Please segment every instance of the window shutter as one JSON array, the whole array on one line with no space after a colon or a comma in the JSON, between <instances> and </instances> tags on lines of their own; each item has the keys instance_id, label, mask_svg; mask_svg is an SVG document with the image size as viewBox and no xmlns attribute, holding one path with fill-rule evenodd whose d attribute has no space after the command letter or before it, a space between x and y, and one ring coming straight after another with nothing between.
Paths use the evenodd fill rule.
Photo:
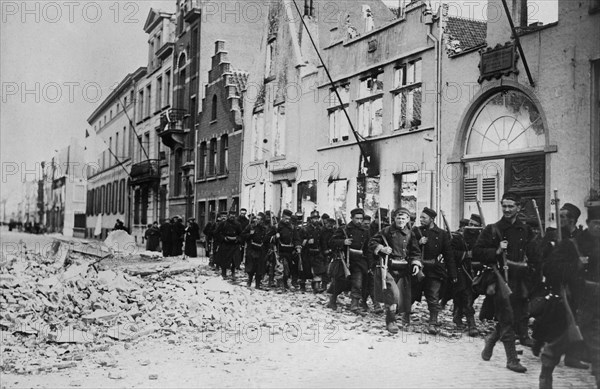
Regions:
<instances>
[{"instance_id":1,"label":"window shutter","mask_svg":"<svg viewBox=\"0 0 600 389\"><path fill-rule=\"evenodd\" d=\"M477 178L468 178L464 180L464 201L467 202L476 202L477 198L478 186L477 184L478 182Z\"/></svg>"},{"instance_id":2,"label":"window shutter","mask_svg":"<svg viewBox=\"0 0 600 389\"><path fill-rule=\"evenodd\" d=\"M482 181L482 200L485 202L496 202L496 196L497 192L496 177L490 178L484 178Z\"/></svg>"}]
</instances>

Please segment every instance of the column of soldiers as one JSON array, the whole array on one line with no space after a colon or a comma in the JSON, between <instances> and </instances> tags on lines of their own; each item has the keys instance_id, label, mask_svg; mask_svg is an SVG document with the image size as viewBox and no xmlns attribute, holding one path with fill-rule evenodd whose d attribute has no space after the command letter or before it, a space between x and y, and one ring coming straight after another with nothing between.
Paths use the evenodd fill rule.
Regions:
<instances>
[{"instance_id":1,"label":"column of soldiers","mask_svg":"<svg viewBox=\"0 0 600 389\"><path fill-rule=\"evenodd\" d=\"M225 215L204 233L210 235L215 266L219 267L225 279L229 269L233 279L240 262L244 261L248 287L264 288L263 281L267 277L268 286L283 294L293 288L305 293L308 279L314 293L329 292L328 308L338 310L338 295L348 291L351 299L349 310L356 313L369 311L368 300L372 300L374 313L385 312L385 327L391 333L398 333L400 324L406 327L411 323L411 307L424 296L429 313L428 332L438 334L440 325L439 316L447 300L453 299L452 320L458 329L465 329L470 337L479 336L475 320L474 300L481 294L485 296L478 318L496 321L494 331L486 337L481 359L491 360L496 343L502 342L506 356L506 367L516 373L528 370L520 363L515 344L531 347L534 355L541 355L542 365L539 388L551 388L553 369L565 353L565 365L576 368L589 368L581 359L591 362L593 374L597 377L600 352L599 282L600 278L600 204L588 207L587 230L576 229L581 211L571 204L565 204L560 211L562 226L562 241L550 232L542 240L520 216L522 204L519 194L506 192L501 199L502 218L494 224L485 225L482 215L472 214L469 219L462 219L457 231L438 227L436 211L426 207L419 216L419 227L412 219L409 209L379 210L371 221L360 208L352 210L349 224L313 210L306 223L302 223L303 215L284 210L279 219L268 211L251 216L244 228L242 218L232 213ZM561 294L564 290L575 317L575 323L582 336L573 339L572 328L565 325L564 315L537 315L532 340L528 324L531 317L530 303L535 300L548 300L548 296Z\"/></svg>"}]
</instances>

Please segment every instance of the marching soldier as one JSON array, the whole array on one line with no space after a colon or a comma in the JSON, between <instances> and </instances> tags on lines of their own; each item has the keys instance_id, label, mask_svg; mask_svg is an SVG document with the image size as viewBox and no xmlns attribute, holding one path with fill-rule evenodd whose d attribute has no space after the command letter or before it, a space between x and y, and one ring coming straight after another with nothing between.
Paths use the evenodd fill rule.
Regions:
<instances>
[{"instance_id":1,"label":"marching soldier","mask_svg":"<svg viewBox=\"0 0 600 389\"><path fill-rule=\"evenodd\" d=\"M334 248L349 253L349 268L351 275L351 305L350 310L353 312L358 312L360 299L366 300L367 283L368 271L369 267L368 258L370 254L368 251L368 244L370 239L369 230L364 227L363 223L364 211L358 208L351 211L352 220L347 226L340 228L335 232L330 241L330 245ZM334 290L333 296L337 297L341 291L339 290Z\"/></svg>"},{"instance_id":2,"label":"marching soldier","mask_svg":"<svg viewBox=\"0 0 600 389\"><path fill-rule=\"evenodd\" d=\"M411 275L415 275L422 269L422 264L419 259L420 251L417 240L408 225L411 213L405 208L401 208L393 214L394 223L378 232L370 241L370 249L375 255L375 261L371 264L371 268L380 267L374 272L375 278L375 296L386 305L386 329L391 333L398 333L395 314L398 310L402 314L405 325L410 323L411 296L410 279ZM388 256L387 267L384 269L385 256ZM385 290L383 286L383 276L385 276ZM384 270L385 275L381 275Z\"/></svg>"},{"instance_id":3,"label":"marching soldier","mask_svg":"<svg viewBox=\"0 0 600 389\"><path fill-rule=\"evenodd\" d=\"M317 210L311 212L308 224L300 230L303 248L302 252L303 270L300 275L300 290L305 292L305 283L307 278L312 278L311 284L313 292L318 293L323 292L322 285L322 276L326 271L326 264L320 248L320 237L322 230L320 226L320 216Z\"/></svg>"},{"instance_id":4,"label":"marching soldier","mask_svg":"<svg viewBox=\"0 0 600 389\"><path fill-rule=\"evenodd\" d=\"M328 289L328 284L331 280L332 274L331 276L332 262L334 257L333 255L333 251L329 244L330 240L333 235L335 231L335 219L330 218L325 212L321 218L323 225L319 239L319 245L321 252L323 258L326 266L326 272L322 276L322 289Z\"/></svg>"},{"instance_id":5,"label":"marching soldier","mask_svg":"<svg viewBox=\"0 0 600 389\"><path fill-rule=\"evenodd\" d=\"M274 238L283 268L282 269L282 274L275 274L276 281L281 282L282 292L289 290L288 279L292 276L292 285L297 285L298 269L298 263L293 252L300 252L301 246L297 229L291 222L292 212L287 209L283 211L281 220L276 228Z\"/></svg>"},{"instance_id":6,"label":"marching soldier","mask_svg":"<svg viewBox=\"0 0 600 389\"><path fill-rule=\"evenodd\" d=\"M588 204L588 216L586 221L588 228L575 236L565 235L544 265L544 273L554 292L558 288L565 288L568 299L571 307L577 307L580 319L578 323L585 343L589 351L592 367L592 372L595 376L597 387L600 387L599 371L600 367L600 338L598 332L600 325L600 308L598 304L600 297L600 201L593 201ZM573 345L573 338L567 327L563 333L544 347L542 354L542 368L539 380L539 387L543 389L552 388L552 375L554 368L560 361L561 355L569 353ZM577 215L576 207L565 204L561 210L561 217L564 210L570 213L570 217Z\"/></svg>"},{"instance_id":7,"label":"marching soldier","mask_svg":"<svg viewBox=\"0 0 600 389\"><path fill-rule=\"evenodd\" d=\"M506 191L501 200L503 216L497 223L488 225L482 232L477 241L473 250L474 257L491 266L497 266L504 271L503 279L497 280L497 292L492 296L487 295L486 299L493 299L494 312L497 323L493 333L486 338L485 346L481 354L483 360L490 360L495 345L498 340L503 342L507 358L507 368L513 371L524 373L527 369L519 362L515 345L516 336L515 327L520 321L527 309L528 301L527 289L524 284L528 281L530 272L538 263L537 251L533 241L535 237L529 226L516 218L521 209L521 199L518 194ZM499 292L498 282L507 282L512 292L509 297Z\"/></svg>"},{"instance_id":8,"label":"marching soldier","mask_svg":"<svg viewBox=\"0 0 600 389\"><path fill-rule=\"evenodd\" d=\"M453 299L454 303L453 312L453 321L459 329L463 327L462 317L466 316L468 334L473 337L478 335L474 317L475 311L473 307L474 299L474 293L472 287L472 281L474 276L474 272L472 262L473 257L472 252L480 232L482 221L480 216L476 214L472 214L466 222L452 237L451 246L454 251L454 255L457 267L457 275L458 281L454 286L454 290Z\"/></svg>"},{"instance_id":9,"label":"marching soldier","mask_svg":"<svg viewBox=\"0 0 600 389\"><path fill-rule=\"evenodd\" d=\"M266 270L266 248L270 239L268 227L264 224L265 214L259 212L242 233L242 239L247 245L245 264L245 270L248 275L247 286L251 287L253 278L255 277L255 285L256 289L261 289L261 282Z\"/></svg>"},{"instance_id":10,"label":"marching soldier","mask_svg":"<svg viewBox=\"0 0 600 389\"><path fill-rule=\"evenodd\" d=\"M420 281L417 279L412 279L412 296L413 302L420 301L424 293L430 314L428 331L434 335L438 332L437 328L440 324L438 320L438 316L441 309L440 301L441 297L440 293L449 276L453 284L457 282L457 272L452 249L450 243L450 237L447 232L438 227L434 221L437 214L434 210L425 207L420 216L420 227L413 227L413 232L418 239L422 250L424 279Z\"/></svg>"},{"instance_id":11,"label":"marching soldier","mask_svg":"<svg viewBox=\"0 0 600 389\"><path fill-rule=\"evenodd\" d=\"M236 221L236 215L234 211L229 211L228 218L217 226L215 233L215 239L218 243L218 264L221 268L221 272L223 279L227 279L227 270L231 268L231 279L235 281L235 271L239 266L241 261L240 248L240 236L242 232L240 224Z\"/></svg>"}]
</instances>

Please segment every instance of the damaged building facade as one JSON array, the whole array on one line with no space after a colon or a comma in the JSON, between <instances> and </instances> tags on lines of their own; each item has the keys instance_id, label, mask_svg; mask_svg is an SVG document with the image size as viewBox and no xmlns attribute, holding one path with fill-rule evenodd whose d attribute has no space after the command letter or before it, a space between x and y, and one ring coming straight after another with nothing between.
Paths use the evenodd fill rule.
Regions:
<instances>
[{"instance_id":1,"label":"damaged building facade","mask_svg":"<svg viewBox=\"0 0 600 389\"><path fill-rule=\"evenodd\" d=\"M442 209L451 210L451 224L456 227L459 219L477 211L476 201L480 199L487 222L494 222L502 216L499 201L505 191L519 192L524 200L524 216L531 221L536 219L532 198L536 200L542 221L546 227L557 225L552 200L556 188L562 204L569 202L583 209L591 188L600 189L600 141L599 128L600 40L584 38L600 35L600 3L596 1L558 1L558 22L546 24L528 23L527 0L507 0L508 14L501 0L489 0L486 42L477 50L462 50L460 38L451 37L448 54L442 65L442 82L453 82L455 91L442 100L442 136L439 142L443 158L439 189ZM508 15L512 18L515 30L511 31Z\"/></svg>"},{"instance_id":2,"label":"damaged building facade","mask_svg":"<svg viewBox=\"0 0 600 389\"><path fill-rule=\"evenodd\" d=\"M328 134L327 117L319 113L327 111L329 95L321 96L319 89L321 64L304 23L310 31L313 39L320 51L331 44L331 30L350 35L362 34L376 26L391 22L395 16L381 1L348 2L344 1L313 1L297 2L298 8L290 1L282 0L271 7L260 50L261 62L250 73L247 90L244 99L244 142L242 180L242 206L252 213L268 209L278 215L284 208L307 214L314 209L325 210L326 192L319 192L320 187L327 186L330 166L324 163L320 164L318 148L323 146Z\"/></svg>"}]
</instances>

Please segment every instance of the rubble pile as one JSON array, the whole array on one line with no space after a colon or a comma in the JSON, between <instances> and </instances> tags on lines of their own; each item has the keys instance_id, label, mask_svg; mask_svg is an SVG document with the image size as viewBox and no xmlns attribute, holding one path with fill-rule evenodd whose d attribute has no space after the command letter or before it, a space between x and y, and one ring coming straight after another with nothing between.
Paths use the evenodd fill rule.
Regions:
<instances>
[{"instance_id":1,"label":"rubble pile","mask_svg":"<svg viewBox=\"0 0 600 389\"><path fill-rule=\"evenodd\" d=\"M53 262L38 254L29 252L19 256L9 255L0 262L0 329L2 333L2 357L0 369L5 372L32 373L40 371L53 371L75 366L90 351L106 351L116 341L134 341L148 335L157 336L201 329L216 330L222 323L233 322L245 316L248 303L243 294L234 299L229 296L232 286L190 265L167 267L153 266L143 275L132 276L118 269L106 269L92 257L75 253L63 254Z\"/></svg>"}]
</instances>

